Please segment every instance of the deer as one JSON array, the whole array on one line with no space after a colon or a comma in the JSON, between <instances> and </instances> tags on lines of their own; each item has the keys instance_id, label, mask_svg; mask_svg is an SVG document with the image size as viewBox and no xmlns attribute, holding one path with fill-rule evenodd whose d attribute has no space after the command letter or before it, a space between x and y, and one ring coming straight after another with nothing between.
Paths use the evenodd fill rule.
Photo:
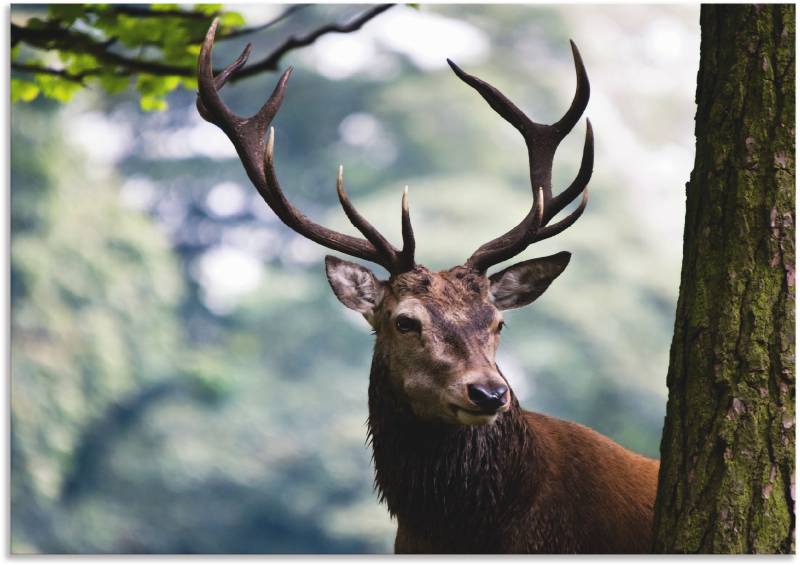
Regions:
<instances>
[{"instance_id":1,"label":"deer","mask_svg":"<svg viewBox=\"0 0 800 565\"><path fill-rule=\"evenodd\" d=\"M569 264L570 252L521 261L488 276L488 269L519 254L534 243L557 235L573 225L586 208L594 158L593 130L588 118L581 163L575 180L554 197L551 179L555 149L577 123L587 106L591 86L577 45L570 41L578 82L572 103L563 117L551 125L537 124L497 89L446 60L458 78L479 93L492 109L521 133L527 146L533 200L531 208L517 225L476 249L462 265L436 272L414 262L415 245L406 187L400 200L402 248L395 247L355 208L344 189L343 170L340 165L335 186L342 209L363 239L329 229L308 218L286 198L277 178L274 161L275 132L271 124L283 102L292 68L287 68L264 105L251 117L237 116L224 104L218 92L246 62L252 48L249 44L235 61L214 76L211 61L217 19L210 26L199 53L197 110L204 119L220 128L232 142L252 184L279 219L298 234L336 252L382 266L391 276L383 281L365 266L330 255L325 257L326 278L339 302L362 315L375 332L374 350L369 379L367 431L373 454L375 489L398 524L394 547L396 553L649 553L659 462L635 453L585 426L524 410L494 359L504 325L502 311L527 306L540 297ZM578 206L560 221L550 221L580 196Z\"/></svg>"}]
</instances>

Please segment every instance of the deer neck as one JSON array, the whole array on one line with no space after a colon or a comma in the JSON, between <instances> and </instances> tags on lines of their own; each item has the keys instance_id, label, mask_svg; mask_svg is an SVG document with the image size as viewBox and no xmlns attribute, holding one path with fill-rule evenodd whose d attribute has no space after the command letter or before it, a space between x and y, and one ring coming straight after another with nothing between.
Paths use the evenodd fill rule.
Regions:
<instances>
[{"instance_id":1,"label":"deer neck","mask_svg":"<svg viewBox=\"0 0 800 565\"><path fill-rule=\"evenodd\" d=\"M368 426L375 467L375 485L381 501L385 502L391 515L396 517L401 525L408 525L437 539L451 539L462 551L472 532L481 532L481 545L485 548L487 531L500 533L501 524L507 524L519 498L537 483L536 441L512 392L511 409L489 426L472 427L423 422L414 417L407 405L392 393L388 365L377 355L373 359L369 390L369 413Z\"/></svg>"}]
</instances>

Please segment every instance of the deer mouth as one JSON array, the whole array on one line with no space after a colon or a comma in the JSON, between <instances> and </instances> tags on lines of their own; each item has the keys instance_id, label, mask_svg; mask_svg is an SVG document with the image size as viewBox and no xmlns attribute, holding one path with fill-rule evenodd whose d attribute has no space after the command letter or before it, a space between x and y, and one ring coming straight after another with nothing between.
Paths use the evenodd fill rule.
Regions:
<instances>
[{"instance_id":1,"label":"deer mouth","mask_svg":"<svg viewBox=\"0 0 800 565\"><path fill-rule=\"evenodd\" d=\"M450 404L450 408L458 422L464 425L475 426L492 424L497 418L499 414L505 410L501 408L496 410L477 410L467 409L454 404Z\"/></svg>"}]
</instances>

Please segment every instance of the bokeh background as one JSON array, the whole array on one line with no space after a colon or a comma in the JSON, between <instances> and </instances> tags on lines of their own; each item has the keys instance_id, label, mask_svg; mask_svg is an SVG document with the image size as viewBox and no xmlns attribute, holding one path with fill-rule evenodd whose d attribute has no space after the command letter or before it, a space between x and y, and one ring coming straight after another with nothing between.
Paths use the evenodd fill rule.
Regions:
<instances>
[{"instance_id":1,"label":"bokeh background","mask_svg":"<svg viewBox=\"0 0 800 565\"><path fill-rule=\"evenodd\" d=\"M11 108L11 336L11 547L14 552L350 553L391 551L394 526L372 491L372 470L365 435L367 383L372 339L365 321L339 305L324 280L322 248L302 239L279 223L250 185L227 138L195 113L193 92L175 91L165 112L142 112L133 92L111 96L89 88L66 105L43 99ZM534 306L510 313L498 359L525 408L580 422L641 453L657 457L666 397L665 378L679 279L684 192L693 157L694 86L699 52L698 6L423 5L394 7L352 35L328 35L283 61L297 67L276 123L276 165L287 194L307 215L353 234L335 200L335 172L344 163L347 187L355 203L390 239L400 242L399 203L402 187L409 184L419 261L435 269L459 264L479 245L514 224L531 203L523 139L445 66L446 56L497 86L537 121L553 123L568 107L576 84L568 39L577 41L593 86L587 113L596 131L596 161L588 209L574 228L523 253L522 259L569 249L574 257L566 272ZM289 34L358 13L363 6L321 5L303 10L265 34L253 36L255 54L272 48ZM224 91L229 106L242 113L253 113L271 90L277 74L245 80ZM585 126L581 123L562 145L556 158L554 186L564 188L577 171ZM255 25L278 14L281 6L229 6ZM215 51L215 64L228 63L245 40L224 42ZM42 7L14 6L11 21L23 20Z\"/></svg>"}]
</instances>

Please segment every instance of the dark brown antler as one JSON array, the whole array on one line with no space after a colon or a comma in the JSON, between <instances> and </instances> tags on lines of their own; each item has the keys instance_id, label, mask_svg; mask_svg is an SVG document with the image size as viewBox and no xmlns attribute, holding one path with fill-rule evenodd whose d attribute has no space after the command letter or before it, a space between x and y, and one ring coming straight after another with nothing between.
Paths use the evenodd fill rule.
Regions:
<instances>
[{"instance_id":1,"label":"dark brown antler","mask_svg":"<svg viewBox=\"0 0 800 565\"><path fill-rule=\"evenodd\" d=\"M249 43L238 58L215 77L212 72L211 55L218 20L214 19L208 31L198 58L198 91L197 108L203 118L221 128L233 143L251 181L267 204L286 225L307 238L331 249L381 265L394 275L414 268L414 241L408 211L407 192L403 195L402 216L403 249L399 250L392 246L352 205L344 189L342 168L340 167L337 182L337 190L340 202L348 218L367 240L358 238L331 230L312 221L295 208L285 197L278 181L273 164L274 130L270 125L281 106L292 67L284 72L270 97L254 116L243 118L233 113L220 98L219 91L231 76L243 67L252 49ZM269 128L268 142L263 142Z\"/></svg>"},{"instance_id":2,"label":"dark brown antler","mask_svg":"<svg viewBox=\"0 0 800 565\"><path fill-rule=\"evenodd\" d=\"M482 273L492 266L516 255L533 243L553 236L571 226L584 211L588 198L588 183L591 177L593 165L593 134L591 124L587 118L587 129L581 165L577 176L566 190L553 197L551 180L553 159L557 147L578 121L588 102L590 90L588 78L579 52L575 43L571 42L577 77L577 87L571 106L559 121L551 125L538 124L532 121L515 105L498 90L484 81L465 72L448 59L449 64L458 77L476 90L498 114L520 131L524 138L528 149L531 184L535 201L528 215L516 226L501 236L483 245L467 260L466 265ZM578 207L561 221L549 226L548 222L580 194L582 198Z\"/></svg>"}]
</instances>

